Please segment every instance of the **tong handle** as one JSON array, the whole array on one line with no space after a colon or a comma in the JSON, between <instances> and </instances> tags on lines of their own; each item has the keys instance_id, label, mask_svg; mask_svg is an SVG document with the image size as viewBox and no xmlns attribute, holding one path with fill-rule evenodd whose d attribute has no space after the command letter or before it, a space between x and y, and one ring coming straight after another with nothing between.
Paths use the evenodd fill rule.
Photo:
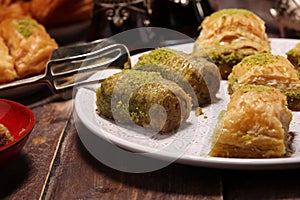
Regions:
<instances>
[{"instance_id":1,"label":"tong handle","mask_svg":"<svg viewBox=\"0 0 300 200\"><path fill-rule=\"evenodd\" d=\"M68 54L69 48L66 48L62 51L58 53L58 51L54 51L53 59L48 62L46 75L43 80L53 87L51 87L54 93L68 92L66 91L72 89L75 87L80 87L85 85L98 83L103 81L105 79L100 79L92 80L88 79L93 72L110 68L117 68L124 69L124 67L131 68L130 55L128 50L126 46L122 44L108 44L108 46L102 44L94 47L88 46L92 51L81 54L74 54L74 52L71 52L72 55L67 57L61 57L56 55L64 55ZM70 50L73 51L73 46Z\"/></svg>"},{"instance_id":2,"label":"tong handle","mask_svg":"<svg viewBox=\"0 0 300 200\"><path fill-rule=\"evenodd\" d=\"M90 77L95 71L104 70L110 68L117 68L122 69L126 68L131 69L130 53L126 46L108 39L102 39L87 43L68 46L58 48L53 51L50 59L47 64L45 73L11 82L6 84L0 85L0 90L12 90L19 87L27 86L32 84L45 83L49 86L53 93L61 93L64 98L69 98L73 96L63 94L65 93L70 94L74 87L78 87L101 82L105 79L99 79L91 80Z\"/></svg>"}]
</instances>

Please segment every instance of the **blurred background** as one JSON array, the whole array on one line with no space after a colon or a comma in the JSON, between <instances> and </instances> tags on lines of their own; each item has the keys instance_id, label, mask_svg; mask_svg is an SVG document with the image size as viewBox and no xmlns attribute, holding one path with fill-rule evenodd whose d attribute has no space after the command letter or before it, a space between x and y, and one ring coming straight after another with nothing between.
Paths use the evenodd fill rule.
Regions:
<instances>
[{"instance_id":1,"label":"blurred background","mask_svg":"<svg viewBox=\"0 0 300 200\"><path fill-rule=\"evenodd\" d=\"M111 36L128 29L151 26L169 28L183 33L195 39L199 34L198 28L202 20L213 12L225 8L243 8L252 11L264 20L266 24L266 29L269 37L278 37L299 38L299 33L293 28L296 24L289 28L284 26L278 17L282 17L290 9L299 9L298 0L262 0L258 1L248 0L94 0L93 3L91 18L86 21L81 23L82 32L78 31L79 35L88 41ZM271 14L271 9L277 12L277 17ZM67 42L66 37L61 40ZM80 26L75 28L79 30ZM54 32L49 32L55 34Z\"/></svg>"},{"instance_id":2,"label":"blurred background","mask_svg":"<svg viewBox=\"0 0 300 200\"><path fill-rule=\"evenodd\" d=\"M212 6L213 10L218 10L226 8L244 8L249 10L253 12L265 21L266 25L266 30L269 37L275 37L296 38L300 38L300 0L261 0L257 1L245 0L209 0L210 5Z\"/></svg>"},{"instance_id":3,"label":"blurred background","mask_svg":"<svg viewBox=\"0 0 300 200\"><path fill-rule=\"evenodd\" d=\"M55 0L51 1L39 0L0 0L0 18L3 13L1 6L10 6L13 11L17 14L21 8L29 13L42 24L43 24L52 37L54 37L60 45L64 45L76 42L93 40L112 36L123 31L139 27L162 27L176 30L189 36L195 39L199 34L199 26L203 19L215 11L226 8L243 8L252 11L264 20L266 24L266 29L269 37L300 38L300 0L262 0L258 1L248 0L82 0L78 1L66 0ZM19 2L19 6L13 5Z\"/></svg>"}]
</instances>

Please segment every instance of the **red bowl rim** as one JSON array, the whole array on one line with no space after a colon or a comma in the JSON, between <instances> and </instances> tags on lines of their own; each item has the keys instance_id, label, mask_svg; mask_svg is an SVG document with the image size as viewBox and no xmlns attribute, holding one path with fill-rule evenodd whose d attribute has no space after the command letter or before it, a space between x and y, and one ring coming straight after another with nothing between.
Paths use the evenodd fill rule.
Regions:
<instances>
[{"instance_id":1,"label":"red bowl rim","mask_svg":"<svg viewBox=\"0 0 300 200\"><path fill-rule=\"evenodd\" d=\"M34 126L35 122L35 118L33 113L29 108L22 104L11 100L5 99L0 98L0 101L3 102L10 104L15 105L21 108L26 111L30 118L28 126L26 128L26 133L23 134L22 137L15 139L11 142L1 147L0 148L0 152L3 152L11 148L16 145L28 136L31 132Z\"/></svg>"}]
</instances>

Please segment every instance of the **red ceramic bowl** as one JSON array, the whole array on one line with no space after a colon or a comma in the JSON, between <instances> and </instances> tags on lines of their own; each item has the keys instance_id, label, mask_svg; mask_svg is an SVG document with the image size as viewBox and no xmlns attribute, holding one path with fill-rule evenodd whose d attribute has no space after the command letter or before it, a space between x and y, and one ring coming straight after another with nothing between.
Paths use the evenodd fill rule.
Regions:
<instances>
[{"instance_id":1,"label":"red ceramic bowl","mask_svg":"<svg viewBox=\"0 0 300 200\"><path fill-rule=\"evenodd\" d=\"M26 142L34 126L35 120L34 115L30 109L19 103L12 101L4 99L0 99L0 123L7 127L14 139L14 140L5 145L0 147L0 166L4 165L7 162L13 158L19 153Z\"/></svg>"}]
</instances>

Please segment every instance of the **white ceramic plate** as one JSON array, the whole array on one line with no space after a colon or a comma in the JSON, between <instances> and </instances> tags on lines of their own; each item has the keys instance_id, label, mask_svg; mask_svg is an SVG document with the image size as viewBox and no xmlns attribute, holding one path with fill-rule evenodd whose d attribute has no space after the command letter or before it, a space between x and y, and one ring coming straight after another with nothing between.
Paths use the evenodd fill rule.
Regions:
<instances>
[{"instance_id":1,"label":"white ceramic plate","mask_svg":"<svg viewBox=\"0 0 300 200\"><path fill-rule=\"evenodd\" d=\"M229 99L227 92L226 81L222 81L220 90L218 94L220 101L203 108L205 114L197 117L193 111L187 121L177 133L167 137L158 135L151 137L119 126L113 122L100 117L96 112L95 97L95 92L97 85L93 88L80 88L75 98L75 111L80 121L93 135L106 140L121 147L134 152L145 152L153 155L157 154L160 159L172 159L176 162L189 165L217 168L238 169L278 169L295 168L300 167L300 112L293 112L293 119L290 126L290 131L297 132L292 145L296 152L291 157L285 158L259 159L220 158L206 156L211 146L209 139L213 131L220 111L225 109ZM294 46L300 40L284 39L271 39L272 53L282 55ZM185 44L171 47L186 52L191 52L194 44ZM173 154L168 151L162 151L160 150L170 146L174 149L184 152L174 159ZM102 71L92 76L92 78L104 75ZM132 57L133 64L137 61L138 55Z\"/></svg>"}]
</instances>

